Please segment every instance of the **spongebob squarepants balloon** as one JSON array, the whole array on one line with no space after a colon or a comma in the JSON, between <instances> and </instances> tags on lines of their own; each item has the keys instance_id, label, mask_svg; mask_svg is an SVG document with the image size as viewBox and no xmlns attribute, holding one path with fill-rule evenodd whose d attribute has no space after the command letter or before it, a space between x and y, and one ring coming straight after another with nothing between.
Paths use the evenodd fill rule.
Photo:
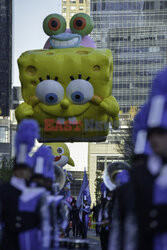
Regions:
<instances>
[{"instance_id":1,"label":"spongebob squarepants balloon","mask_svg":"<svg viewBox=\"0 0 167 250\"><path fill-rule=\"evenodd\" d=\"M119 128L119 120L118 116L119 110L119 106L116 100L112 95L112 84L113 62L111 51L107 49L96 49L93 45L87 48L81 41L92 31L92 24L88 23L91 17L87 18L84 13L73 16L70 22L71 33L74 37L69 38L61 34L66 34L66 25L63 27L64 19L61 20L57 14L49 16L44 20L44 30L50 36L48 49L27 51L21 55L18 61L22 91L24 102L17 107L16 112L16 117L18 122L25 118L33 118L38 121L40 128L40 142L66 142L99 141L105 141L109 128L109 121L114 129Z\"/></svg>"},{"instance_id":2,"label":"spongebob squarepants balloon","mask_svg":"<svg viewBox=\"0 0 167 250\"><path fill-rule=\"evenodd\" d=\"M70 152L68 146L64 143L46 143L43 145L50 146L52 149L52 153L54 156L54 163L56 166L63 167L67 164L72 165L70 166L74 166L75 165L73 160L70 156Z\"/></svg>"}]
</instances>

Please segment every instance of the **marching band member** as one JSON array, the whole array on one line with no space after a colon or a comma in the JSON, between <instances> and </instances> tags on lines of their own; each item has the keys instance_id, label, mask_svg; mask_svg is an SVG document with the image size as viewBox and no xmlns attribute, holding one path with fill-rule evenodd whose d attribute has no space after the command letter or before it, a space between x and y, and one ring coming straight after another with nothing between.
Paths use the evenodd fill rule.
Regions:
<instances>
[{"instance_id":1,"label":"marching band member","mask_svg":"<svg viewBox=\"0 0 167 250\"><path fill-rule=\"evenodd\" d=\"M19 209L19 201L20 197L26 188L27 183L30 179L32 174L32 167L31 169L32 164L31 159L28 155L34 145L34 140L38 137L39 131L37 123L33 120L24 120L19 124L16 135L15 139L16 155L15 163L13 169L13 175L11 179L10 183L6 183L1 185L0 190L0 209L2 228L1 250L17 250L21 249L20 246L19 239L20 235L23 231L27 230L31 227L33 223L30 218L30 214L22 213Z\"/></svg>"}]
</instances>

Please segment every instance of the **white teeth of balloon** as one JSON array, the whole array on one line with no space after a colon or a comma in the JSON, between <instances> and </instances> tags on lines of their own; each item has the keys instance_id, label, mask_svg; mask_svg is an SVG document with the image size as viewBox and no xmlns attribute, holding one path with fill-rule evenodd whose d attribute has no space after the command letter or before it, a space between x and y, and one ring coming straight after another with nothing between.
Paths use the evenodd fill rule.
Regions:
<instances>
[{"instance_id":1,"label":"white teeth of balloon","mask_svg":"<svg viewBox=\"0 0 167 250\"><path fill-rule=\"evenodd\" d=\"M70 46L71 46L71 41L67 41L67 45Z\"/></svg>"},{"instance_id":2,"label":"white teeth of balloon","mask_svg":"<svg viewBox=\"0 0 167 250\"><path fill-rule=\"evenodd\" d=\"M68 120L70 124L78 123L77 122L77 121L76 117L69 117Z\"/></svg>"},{"instance_id":3,"label":"white teeth of balloon","mask_svg":"<svg viewBox=\"0 0 167 250\"><path fill-rule=\"evenodd\" d=\"M78 38L73 38L72 40L64 41L53 40L53 43L55 47L67 47L75 45L78 41Z\"/></svg>"},{"instance_id":4,"label":"white teeth of balloon","mask_svg":"<svg viewBox=\"0 0 167 250\"><path fill-rule=\"evenodd\" d=\"M57 45L58 47L61 46L61 42L59 41L57 41Z\"/></svg>"},{"instance_id":5,"label":"white teeth of balloon","mask_svg":"<svg viewBox=\"0 0 167 250\"><path fill-rule=\"evenodd\" d=\"M73 40L76 44L78 42L78 38L74 38Z\"/></svg>"},{"instance_id":6,"label":"white teeth of balloon","mask_svg":"<svg viewBox=\"0 0 167 250\"><path fill-rule=\"evenodd\" d=\"M65 124L65 119L60 117L60 119L58 116L57 121L58 122L61 124Z\"/></svg>"}]
</instances>

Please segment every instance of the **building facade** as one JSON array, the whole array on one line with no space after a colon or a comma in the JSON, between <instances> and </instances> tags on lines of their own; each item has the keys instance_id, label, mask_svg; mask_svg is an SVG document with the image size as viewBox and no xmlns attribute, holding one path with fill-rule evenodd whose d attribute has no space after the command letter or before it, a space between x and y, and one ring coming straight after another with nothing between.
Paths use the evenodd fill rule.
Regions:
<instances>
[{"instance_id":1,"label":"building facade","mask_svg":"<svg viewBox=\"0 0 167 250\"><path fill-rule=\"evenodd\" d=\"M124 112L130 111L129 110L132 105L140 108L147 99L150 91L152 80L156 73L166 65L167 61L167 0L153 0L155 1L147 0L143 1L135 0L91 0L91 15L95 24L94 30L92 32L92 37L96 43L98 48L106 48L111 49L114 61L113 84L113 93L120 105L120 109Z\"/></svg>"},{"instance_id":2,"label":"building facade","mask_svg":"<svg viewBox=\"0 0 167 250\"><path fill-rule=\"evenodd\" d=\"M130 148L128 144L127 150L128 149L130 151L126 152L124 148L126 147L127 143L130 144L129 141L130 140L129 135L129 131L131 128L131 119L129 114L124 114L120 116L120 121L121 125L119 130L112 130L111 128L106 141L102 143L89 143L88 146L88 171L89 179L90 191L92 200L92 204L96 203L95 190L96 192L96 179L100 176L102 176L104 170L107 166L113 162L118 161L124 161L129 162L133 149L133 144ZM127 155L128 157L125 156Z\"/></svg>"},{"instance_id":3,"label":"building facade","mask_svg":"<svg viewBox=\"0 0 167 250\"><path fill-rule=\"evenodd\" d=\"M79 13L83 13L81 12L85 13L90 14L90 0L62 0L62 14L65 18L67 23L67 28L69 28L69 24L70 20L74 14Z\"/></svg>"},{"instance_id":4,"label":"building facade","mask_svg":"<svg viewBox=\"0 0 167 250\"><path fill-rule=\"evenodd\" d=\"M11 90L11 100L10 107L11 107L9 116L0 116L0 162L4 156L8 161L11 157L14 157L15 155L15 144L14 146L15 139L14 141L17 125L17 121L15 117L15 108L22 102L21 91L21 87L13 87Z\"/></svg>"},{"instance_id":5,"label":"building facade","mask_svg":"<svg viewBox=\"0 0 167 250\"><path fill-rule=\"evenodd\" d=\"M0 3L0 115L5 116L9 116L10 103L11 85L11 78L12 58L12 1L5 0L1 0Z\"/></svg>"}]
</instances>

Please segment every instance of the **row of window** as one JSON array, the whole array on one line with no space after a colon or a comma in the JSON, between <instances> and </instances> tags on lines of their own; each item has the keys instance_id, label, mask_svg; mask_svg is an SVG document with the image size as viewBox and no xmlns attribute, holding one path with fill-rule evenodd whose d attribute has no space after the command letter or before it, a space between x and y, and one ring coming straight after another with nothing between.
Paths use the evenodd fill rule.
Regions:
<instances>
[{"instance_id":1,"label":"row of window","mask_svg":"<svg viewBox=\"0 0 167 250\"><path fill-rule=\"evenodd\" d=\"M117 48L113 51L116 53L122 53L135 52L133 53L137 52L135 53L150 52L162 52L166 51L166 47L139 47L141 48L129 47L130 48L126 47L122 47L124 48Z\"/></svg>"},{"instance_id":2,"label":"row of window","mask_svg":"<svg viewBox=\"0 0 167 250\"><path fill-rule=\"evenodd\" d=\"M134 82L133 87L140 88L148 88L148 83L135 83Z\"/></svg>"},{"instance_id":3,"label":"row of window","mask_svg":"<svg viewBox=\"0 0 167 250\"><path fill-rule=\"evenodd\" d=\"M118 15L114 14L106 16L100 17L102 16L98 16L95 18L95 16L94 14L93 20L94 18L97 20L94 21L98 21L97 19L100 19L99 21L104 21L105 23L106 19L111 22L120 23L123 21L123 22L130 21L136 21L143 20L144 16L140 14L133 13L133 12L129 14L126 11L125 13ZM100 8L99 4L101 3L99 3L95 5L99 7L98 8L97 11L101 11ZM108 8L108 7L107 5L106 8ZM110 11L108 9L106 10ZM134 25L133 23L132 25Z\"/></svg>"},{"instance_id":4,"label":"row of window","mask_svg":"<svg viewBox=\"0 0 167 250\"><path fill-rule=\"evenodd\" d=\"M108 28L112 29L113 28L123 28L127 27L127 28L131 27L136 28L139 26L140 26L141 20L145 26L149 24L147 23L150 22L155 21L155 17L151 18L153 19L148 20L144 20L142 16L140 19L140 16L131 16L127 17L127 16L122 19L118 16L112 16L114 17L109 18L113 20L111 20L105 23L95 23L94 28L99 29L103 29L107 30ZM167 15L161 15L158 19L157 17L157 21L163 21L167 20ZM145 21L145 23L143 22Z\"/></svg>"},{"instance_id":5,"label":"row of window","mask_svg":"<svg viewBox=\"0 0 167 250\"><path fill-rule=\"evenodd\" d=\"M154 21L158 19L160 20L163 18L167 19L166 18L166 9L163 13L159 13L155 12L154 14L150 14L141 12L142 13L132 12L125 12L119 13L119 15L116 14L118 13L112 13L112 16L110 11L102 12L93 12L93 20L99 22L112 22L114 21L120 23L120 22L133 19L134 20L138 20L142 21L151 20L153 19ZM162 26L159 30L158 28L159 31L163 31ZM151 28L152 27L148 27L149 31ZM100 4L98 5L96 5L100 8ZM100 9L99 10L96 11L100 11ZM132 25L134 25L133 23ZM135 25L137 25L136 23Z\"/></svg>"},{"instance_id":6,"label":"row of window","mask_svg":"<svg viewBox=\"0 0 167 250\"><path fill-rule=\"evenodd\" d=\"M105 165L105 161L107 165L108 165L115 161L121 161L125 159L122 157L117 156L107 157L101 157L97 156L97 170L102 171L104 171ZM98 159L101 158L101 160Z\"/></svg>"},{"instance_id":7,"label":"row of window","mask_svg":"<svg viewBox=\"0 0 167 250\"><path fill-rule=\"evenodd\" d=\"M75 6L70 6L70 10L76 10L78 8ZM84 8L84 6L79 6L79 10L83 10ZM63 6L63 11L66 11L67 7L66 9L66 6Z\"/></svg>"},{"instance_id":8,"label":"row of window","mask_svg":"<svg viewBox=\"0 0 167 250\"><path fill-rule=\"evenodd\" d=\"M76 0L70 0L71 5L72 3L76 3ZM79 0L79 3L83 4L84 2L84 0ZM63 0L63 3L66 3L66 0Z\"/></svg>"},{"instance_id":9,"label":"row of window","mask_svg":"<svg viewBox=\"0 0 167 250\"><path fill-rule=\"evenodd\" d=\"M2 127L1 125L0 130L0 142L4 142L4 143L8 141L8 134L9 132L7 127Z\"/></svg>"},{"instance_id":10,"label":"row of window","mask_svg":"<svg viewBox=\"0 0 167 250\"><path fill-rule=\"evenodd\" d=\"M132 36L122 37L109 37L109 41L113 42L126 41L136 41L151 40L159 40L166 39L166 37L164 36L147 36L143 37L142 35L140 36L137 37L137 36L130 37Z\"/></svg>"},{"instance_id":11,"label":"row of window","mask_svg":"<svg viewBox=\"0 0 167 250\"><path fill-rule=\"evenodd\" d=\"M128 89L133 87L134 88L140 88L140 89L144 88L144 89L148 88L148 84L150 83L146 82L144 83L139 83L127 84L125 83L113 84L113 92L115 88L116 89Z\"/></svg>"},{"instance_id":12,"label":"row of window","mask_svg":"<svg viewBox=\"0 0 167 250\"><path fill-rule=\"evenodd\" d=\"M74 16L76 13L72 13L74 12L70 13L70 17ZM66 17L68 15L65 13L63 13L63 16Z\"/></svg>"},{"instance_id":13,"label":"row of window","mask_svg":"<svg viewBox=\"0 0 167 250\"><path fill-rule=\"evenodd\" d=\"M123 89L121 88L129 89L130 88L130 84L126 83L123 84L121 83L117 84L113 84L113 90L116 89Z\"/></svg>"},{"instance_id":14,"label":"row of window","mask_svg":"<svg viewBox=\"0 0 167 250\"><path fill-rule=\"evenodd\" d=\"M133 13L127 14L127 12L120 15L113 14L113 15L109 12L107 13L110 13L107 17L107 15L101 16L97 15L97 17L94 13L93 18L93 19L95 23L100 22L100 24L104 24L102 22L111 27L118 27L116 26L123 27L133 27L140 26L141 22L146 26L147 24L147 22L166 20L167 18L167 16L164 12L164 16L163 14L151 15L144 15ZM99 9L98 11L102 14L103 12L102 13ZM158 31L155 32L158 33ZM160 31L162 31L161 29Z\"/></svg>"},{"instance_id":15,"label":"row of window","mask_svg":"<svg viewBox=\"0 0 167 250\"><path fill-rule=\"evenodd\" d=\"M152 76L156 75L157 72L153 71L141 71L133 72L135 71L131 72L127 71L128 72L113 72L113 76L116 77L125 77L133 75L134 77L134 72L136 76Z\"/></svg>"},{"instance_id":16,"label":"row of window","mask_svg":"<svg viewBox=\"0 0 167 250\"><path fill-rule=\"evenodd\" d=\"M125 96L115 96L116 100L119 101L128 101L133 100L131 101L137 100L135 101L140 100L146 100L147 99L147 95L130 95L132 96L128 95L123 95Z\"/></svg>"},{"instance_id":17,"label":"row of window","mask_svg":"<svg viewBox=\"0 0 167 250\"><path fill-rule=\"evenodd\" d=\"M153 1L148 2L144 2L144 5L142 0L137 2L114 2L116 3L112 2L92 3L91 6L91 10L94 11L100 10L113 11L132 11L139 10L137 11L144 10L151 10L156 9L154 10L161 9L166 9L167 7L167 2L165 1L161 1L158 3L155 4L155 6Z\"/></svg>"},{"instance_id":18,"label":"row of window","mask_svg":"<svg viewBox=\"0 0 167 250\"><path fill-rule=\"evenodd\" d=\"M153 1L145 1L143 6L143 10L148 10L159 9L163 9L167 8L167 1L155 1L157 2Z\"/></svg>"},{"instance_id":19,"label":"row of window","mask_svg":"<svg viewBox=\"0 0 167 250\"><path fill-rule=\"evenodd\" d=\"M114 65L124 65L129 64L127 65L131 64L136 65L140 64L140 65L144 64L148 64L159 63L164 64L164 59L147 59L141 60L143 59L139 60L135 60L131 59L133 60L116 60L114 61Z\"/></svg>"},{"instance_id":20,"label":"row of window","mask_svg":"<svg viewBox=\"0 0 167 250\"><path fill-rule=\"evenodd\" d=\"M105 10L106 8L106 10L117 11L134 10L141 10L142 8L143 7L141 2L117 2L119 3L115 2L102 2L101 4L100 2L101 6L101 10ZM93 8L95 7L95 5L99 4L99 3L93 3L92 9L93 11L97 9Z\"/></svg>"}]
</instances>

